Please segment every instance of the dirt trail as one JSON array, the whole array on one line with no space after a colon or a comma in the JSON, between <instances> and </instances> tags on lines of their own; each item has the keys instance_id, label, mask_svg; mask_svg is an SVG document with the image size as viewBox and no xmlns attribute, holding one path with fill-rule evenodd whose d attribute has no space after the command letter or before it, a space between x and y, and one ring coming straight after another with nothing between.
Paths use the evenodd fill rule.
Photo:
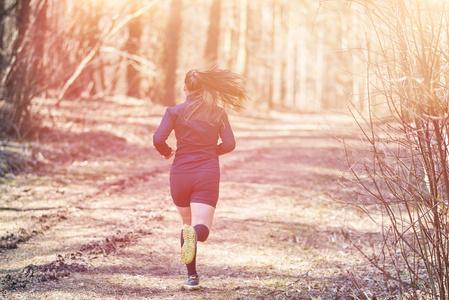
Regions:
<instances>
[{"instance_id":1,"label":"dirt trail","mask_svg":"<svg viewBox=\"0 0 449 300\"><path fill-rule=\"evenodd\" d=\"M198 246L198 269L202 290L188 293L180 288L185 278L185 267L179 259L179 219L169 196L168 175L170 163L162 159L151 146L151 136L162 116L163 108L153 107L134 99L113 99L106 101L92 101L84 103L65 103L61 112L53 112L53 124L40 135L39 152L32 155L42 163L42 171L9 178L0 188L0 207L2 247L0 254L0 298L11 299L310 299L351 299L362 292L353 282L368 272L365 261L342 236L341 230L355 229L370 238L360 242L368 247L374 241L372 224L356 210L336 204L330 198L356 197L342 188L338 181L342 174L344 155L342 144L331 135L351 137L347 129L354 125L350 119L335 115L300 115L281 113L263 117L230 116L238 146L234 152L221 158L222 180L220 196L212 231L207 242Z\"/></svg>"}]
</instances>

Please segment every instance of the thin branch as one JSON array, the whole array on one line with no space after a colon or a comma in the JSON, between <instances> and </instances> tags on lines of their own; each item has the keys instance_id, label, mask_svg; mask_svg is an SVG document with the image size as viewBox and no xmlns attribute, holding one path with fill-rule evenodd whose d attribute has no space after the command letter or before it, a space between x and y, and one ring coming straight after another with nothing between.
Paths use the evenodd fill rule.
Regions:
<instances>
[{"instance_id":1,"label":"thin branch","mask_svg":"<svg viewBox=\"0 0 449 300\"><path fill-rule=\"evenodd\" d=\"M98 52L103 44L103 43L116 34L127 24L132 20L138 17L147 11L154 7L157 1L153 1L135 12L129 15L115 25L115 20L112 20L109 27L105 30L94 46L89 52L83 59L75 70L75 71L72 75L66 82L59 93L57 99L56 106L59 106L66 94L68 90L73 84L80 75L87 65L95 56Z\"/></svg>"}]
</instances>

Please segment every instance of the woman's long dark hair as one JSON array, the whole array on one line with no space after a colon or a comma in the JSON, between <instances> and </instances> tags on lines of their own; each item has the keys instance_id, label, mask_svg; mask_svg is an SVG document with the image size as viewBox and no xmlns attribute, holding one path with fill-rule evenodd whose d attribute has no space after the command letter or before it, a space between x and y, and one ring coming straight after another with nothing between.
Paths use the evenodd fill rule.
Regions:
<instances>
[{"instance_id":1,"label":"woman's long dark hair","mask_svg":"<svg viewBox=\"0 0 449 300\"><path fill-rule=\"evenodd\" d=\"M243 102L249 99L246 88L246 79L242 76L228 70L219 69L215 67L207 70L201 70L194 69L189 71L185 77L185 85L189 94L190 100L189 104L186 110L186 120L203 120L216 125L220 119L220 111L216 108L220 106L238 111L243 108Z\"/></svg>"}]
</instances>

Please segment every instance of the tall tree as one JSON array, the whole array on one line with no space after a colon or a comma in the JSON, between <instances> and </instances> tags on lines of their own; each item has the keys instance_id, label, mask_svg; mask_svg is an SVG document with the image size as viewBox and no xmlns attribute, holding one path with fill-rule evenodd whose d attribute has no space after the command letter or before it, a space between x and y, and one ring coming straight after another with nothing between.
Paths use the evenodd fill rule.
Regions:
<instances>
[{"instance_id":1,"label":"tall tree","mask_svg":"<svg viewBox=\"0 0 449 300\"><path fill-rule=\"evenodd\" d=\"M323 86L324 76L324 29L321 27L317 29L317 33L316 68L316 79L315 84L316 82L315 91L315 103L317 107L321 107L322 103Z\"/></svg>"},{"instance_id":2,"label":"tall tree","mask_svg":"<svg viewBox=\"0 0 449 300\"><path fill-rule=\"evenodd\" d=\"M47 82L46 69L44 64L45 54L45 43L47 28L47 18L48 4L48 0L41 0L38 5L37 12L35 29L36 29L33 42L35 51L35 56L37 59L36 64L40 71L40 74L38 78L38 83L40 90L44 89Z\"/></svg>"},{"instance_id":3,"label":"tall tree","mask_svg":"<svg viewBox=\"0 0 449 300\"><path fill-rule=\"evenodd\" d=\"M248 28L247 24L248 16L248 0L240 0L239 5L240 19L239 17L238 46L237 50L236 71L239 73L245 75L247 66L247 36Z\"/></svg>"},{"instance_id":4,"label":"tall tree","mask_svg":"<svg viewBox=\"0 0 449 300\"><path fill-rule=\"evenodd\" d=\"M286 32L287 30L286 39L286 47L284 50L286 55L285 59L287 60L285 71L285 100L284 104L293 107L294 105L295 90L296 70L296 64L295 45L297 41L296 38L297 25L295 23L295 19L296 19L294 10L291 3L287 3L286 8L287 9L286 16Z\"/></svg>"},{"instance_id":5,"label":"tall tree","mask_svg":"<svg viewBox=\"0 0 449 300\"><path fill-rule=\"evenodd\" d=\"M130 21L128 25L128 30L129 36L125 46L125 50L131 58L127 58L127 67L126 71L128 88L127 89L127 95L133 97L140 97L140 88L141 78L139 70L137 69L136 62L132 57L137 56L139 53L142 31L143 30L141 18L137 17ZM142 4L142 0L133 0L131 3L132 11L137 11Z\"/></svg>"},{"instance_id":6,"label":"tall tree","mask_svg":"<svg viewBox=\"0 0 449 300\"><path fill-rule=\"evenodd\" d=\"M218 58L218 54L220 35L220 29L221 7L221 0L213 0L210 10L209 25L207 41L204 54L206 63L206 65L210 65L215 64Z\"/></svg>"},{"instance_id":7,"label":"tall tree","mask_svg":"<svg viewBox=\"0 0 449 300\"><path fill-rule=\"evenodd\" d=\"M97 52L92 60L92 65L84 70L85 72L82 82L84 81L87 88L90 96L97 95L103 92L104 88L104 70L103 63L98 52ZM88 18L88 22L90 26L90 30L87 31L88 49L91 50L95 48L101 38L101 33L102 29L100 23L102 13L102 6L98 3L93 3L90 9L90 18Z\"/></svg>"},{"instance_id":8,"label":"tall tree","mask_svg":"<svg viewBox=\"0 0 449 300\"><path fill-rule=\"evenodd\" d=\"M13 50L13 54L16 58L13 63L12 70L8 75L5 87L7 95L7 98L12 98L15 92L18 83L21 79L23 69L19 65L25 62L25 58L26 54L25 51L30 49L30 47L24 47L26 43L29 43L29 39L26 38L27 31L29 26L31 10L31 0L18 0L17 5L17 15L16 22L17 32L17 36L14 42Z\"/></svg>"},{"instance_id":9,"label":"tall tree","mask_svg":"<svg viewBox=\"0 0 449 300\"><path fill-rule=\"evenodd\" d=\"M17 0L17 13L16 22L17 34L13 44L11 57L8 58L8 70L4 80L4 96L7 102L11 103L13 107L13 111L8 120L7 130L15 129L13 135L20 137L25 126L30 119L29 108L34 91L36 75L35 65L33 62L33 49L28 32L31 14L31 0Z\"/></svg>"},{"instance_id":10,"label":"tall tree","mask_svg":"<svg viewBox=\"0 0 449 300\"><path fill-rule=\"evenodd\" d=\"M169 17L166 34L166 47L164 60L165 66L164 96L161 104L168 106L173 106L176 104L175 95L176 73L178 61L178 56L180 35L182 20L181 8L182 6L182 0L171 0L170 7Z\"/></svg>"},{"instance_id":11,"label":"tall tree","mask_svg":"<svg viewBox=\"0 0 449 300\"><path fill-rule=\"evenodd\" d=\"M272 87L272 96L270 100L270 108L272 108L277 104L281 102L282 92L282 82L283 62L284 50L282 46L283 39L282 28L282 9L281 4L276 1L273 1L273 19L273 28L272 32L273 48L273 54L272 77L271 81Z\"/></svg>"},{"instance_id":12,"label":"tall tree","mask_svg":"<svg viewBox=\"0 0 449 300\"><path fill-rule=\"evenodd\" d=\"M295 99L295 106L300 109L305 110L307 101L308 89L307 83L308 73L308 65L307 67L308 56L307 41L306 43L307 32L305 24L301 24L301 26L298 32L298 37L299 43L297 49L297 62L297 71L296 75L297 79L297 85Z\"/></svg>"},{"instance_id":13,"label":"tall tree","mask_svg":"<svg viewBox=\"0 0 449 300\"><path fill-rule=\"evenodd\" d=\"M234 52L234 40L236 24L235 17L236 5L235 1L227 1L223 3L225 3L228 8L225 15L223 19L226 24L223 36L224 36L223 41L223 48L224 64L228 69L232 69L233 63L235 57Z\"/></svg>"},{"instance_id":14,"label":"tall tree","mask_svg":"<svg viewBox=\"0 0 449 300\"><path fill-rule=\"evenodd\" d=\"M2 66L4 61L4 47L5 23L6 13L5 0L1 0L0 3L0 66Z\"/></svg>"}]
</instances>

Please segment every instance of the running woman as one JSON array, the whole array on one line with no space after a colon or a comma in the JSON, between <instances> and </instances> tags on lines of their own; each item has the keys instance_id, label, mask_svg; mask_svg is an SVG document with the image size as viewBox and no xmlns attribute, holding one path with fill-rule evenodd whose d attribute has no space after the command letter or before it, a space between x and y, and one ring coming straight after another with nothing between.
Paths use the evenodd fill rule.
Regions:
<instances>
[{"instance_id":1,"label":"running woman","mask_svg":"<svg viewBox=\"0 0 449 300\"><path fill-rule=\"evenodd\" d=\"M158 128L153 136L153 142L156 149L165 159L169 159L176 154L170 171L170 193L182 220L181 241L181 260L186 264L188 277L183 287L187 289L200 289L199 278L196 268L197 241L204 242L208 238L211 228L214 214L219 195L219 183L220 179L219 156L231 152L235 147L235 139L226 113L223 107L232 109L237 111L243 108L243 102L248 99L245 87L246 81L242 76L227 70L215 68L201 71L196 69L190 71L185 75L184 88L187 97L185 102L167 109ZM174 129L177 142L176 152L165 142Z\"/></svg>"}]
</instances>

